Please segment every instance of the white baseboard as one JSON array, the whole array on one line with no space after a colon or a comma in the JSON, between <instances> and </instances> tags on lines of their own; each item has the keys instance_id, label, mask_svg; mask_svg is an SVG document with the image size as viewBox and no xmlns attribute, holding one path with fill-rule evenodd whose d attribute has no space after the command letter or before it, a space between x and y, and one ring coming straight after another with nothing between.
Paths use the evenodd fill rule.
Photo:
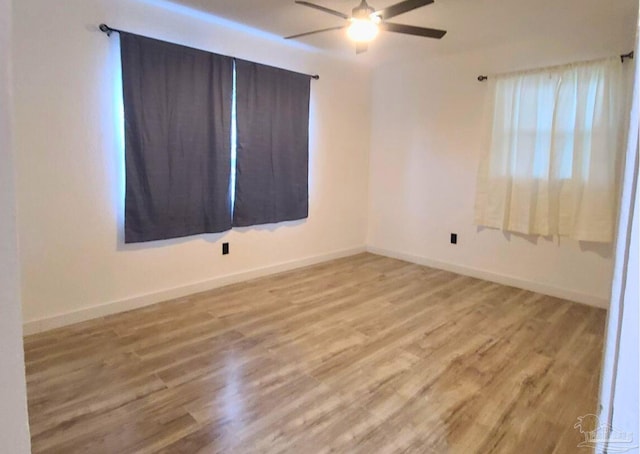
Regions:
<instances>
[{"instance_id":1,"label":"white baseboard","mask_svg":"<svg viewBox=\"0 0 640 454\"><path fill-rule=\"evenodd\" d=\"M294 260L217 277L209 280L147 294L140 295L129 298L80 309L43 318L26 321L23 325L24 335L29 335L92 319L104 316L139 308L160 302L209 290L231 284L278 273L356 254L366 252L366 246L361 246Z\"/></svg>"},{"instance_id":2,"label":"white baseboard","mask_svg":"<svg viewBox=\"0 0 640 454\"><path fill-rule=\"evenodd\" d=\"M604 309L608 309L609 305L609 300L604 298L567 289L522 279L517 277L495 273L489 271L433 260L426 257L400 252L385 249L372 246L368 246L366 251L376 254L385 256L451 272L476 278L523 289L572 301Z\"/></svg>"},{"instance_id":3,"label":"white baseboard","mask_svg":"<svg viewBox=\"0 0 640 454\"><path fill-rule=\"evenodd\" d=\"M534 282L511 276L494 273L484 270L437 261L424 257L371 246L362 246L289 261L222 276L209 280L147 294L139 295L129 298L80 309L73 311L24 322L23 327L24 335L29 335L112 314L128 311L160 302L209 290L231 284L311 265L368 251L372 253L473 277L489 281L520 288L601 308L608 309L610 303L607 299L566 289Z\"/></svg>"}]
</instances>

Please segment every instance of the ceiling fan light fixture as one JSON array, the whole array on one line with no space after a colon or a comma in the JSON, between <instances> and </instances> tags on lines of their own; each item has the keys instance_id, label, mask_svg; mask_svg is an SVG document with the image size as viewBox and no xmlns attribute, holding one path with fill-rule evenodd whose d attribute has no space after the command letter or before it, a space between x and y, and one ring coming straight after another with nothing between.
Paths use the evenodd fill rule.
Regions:
<instances>
[{"instance_id":1,"label":"ceiling fan light fixture","mask_svg":"<svg viewBox=\"0 0 640 454\"><path fill-rule=\"evenodd\" d=\"M377 10L369 5L366 0L360 0L359 5L353 8L351 16L345 13L305 0L295 0L295 3L310 8L338 17L346 21L346 24L285 37L285 39L294 39L336 30L347 30L347 36L356 43L356 55L367 51L369 42L373 41L380 31L390 32L427 38L440 39L446 34L446 30L442 30L388 22L388 20L400 15L428 5L434 3L434 0L402 0L381 10Z\"/></svg>"},{"instance_id":2,"label":"ceiling fan light fixture","mask_svg":"<svg viewBox=\"0 0 640 454\"><path fill-rule=\"evenodd\" d=\"M379 34L379 27L380 19L377 15L372 15L366 19L358 19L354 18L350 19L351 24L348 26L347 33L351 40L362 43L371 42Z\"/></svg>"}]
</instances>

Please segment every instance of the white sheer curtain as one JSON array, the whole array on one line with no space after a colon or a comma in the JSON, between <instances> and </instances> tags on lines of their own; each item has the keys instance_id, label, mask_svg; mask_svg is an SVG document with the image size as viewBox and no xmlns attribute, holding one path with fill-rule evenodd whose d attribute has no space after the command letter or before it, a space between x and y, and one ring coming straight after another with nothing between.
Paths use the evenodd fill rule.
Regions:
<instances>
[{"instance_id":1,"label":"white sheer curtain","mask_svg":"<svg viewBox=\"0 0 640 454\"><path fill-rule=\"evenodd\" d=\"M567 236L578 240L608 242L613 240L617 202L619 167L623 142L623 125L625 121L625 80L619 58L499 76L490 79L494 89L493 122L490 147L480 166L476 204L476 224L526 234Z\"/></svg>"}]
</instances>

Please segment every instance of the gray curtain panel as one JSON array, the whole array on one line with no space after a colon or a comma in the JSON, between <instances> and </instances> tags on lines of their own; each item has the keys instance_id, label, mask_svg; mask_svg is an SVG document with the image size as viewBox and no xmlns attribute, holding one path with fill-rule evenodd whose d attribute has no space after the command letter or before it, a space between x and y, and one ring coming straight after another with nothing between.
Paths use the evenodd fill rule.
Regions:
<instances>
[{"instance_id":1,"label":"gray curtain panel","mask_svg":"<svg viewBox=\"0 0 640 454\"><path fill-rule=\"evenodd\" d=\"M231 150L230 136L233 87L233 59L228 57L127 33L120 33L125 123L126 188L125 211L125 243L131 243L172 238L203 233L223 232L231 228L230 172Z\"/></svg>"},{"instance_id":2,"label":"gray curtain panel","mask_svg":"<svg viewBox=\"0 0 640 454\"><path fill-rule=\"evenodd\" d=\"M246 226L308 218L308 148L310 76L242 60L236 60L237 146L234 215L234 226Z\"/></svg>"}]
</instances>

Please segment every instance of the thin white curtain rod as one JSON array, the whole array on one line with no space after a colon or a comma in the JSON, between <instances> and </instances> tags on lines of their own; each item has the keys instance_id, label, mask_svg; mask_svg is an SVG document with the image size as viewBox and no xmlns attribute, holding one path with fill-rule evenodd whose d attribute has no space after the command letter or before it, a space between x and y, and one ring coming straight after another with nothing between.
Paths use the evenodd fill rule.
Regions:
<instances>
[{"instance_id":1,"label":"thin white curtain rod","mask_svg":"<svg viewBox=\"0 0 640 454\"><path fill-rule=\"evenodd\" d=\"M624 63L625 59L633 59L634 57L634 51L625 54L621 54L620 57L622 63ZM487 80L489 76L485 75L479 75L477 78L478 81L482 82ZM547 67L550 69L559 67L565 65L553 65L555 66ZM584 61L580 62L575 62L571 64L587 63L589 61ZM519 72L523 72L521 71L516 71L516 73ZM522 71L526 71L528 70L524 70ZM544 68L539 68L542 69Z\"/></svg>"}]
</instances>

